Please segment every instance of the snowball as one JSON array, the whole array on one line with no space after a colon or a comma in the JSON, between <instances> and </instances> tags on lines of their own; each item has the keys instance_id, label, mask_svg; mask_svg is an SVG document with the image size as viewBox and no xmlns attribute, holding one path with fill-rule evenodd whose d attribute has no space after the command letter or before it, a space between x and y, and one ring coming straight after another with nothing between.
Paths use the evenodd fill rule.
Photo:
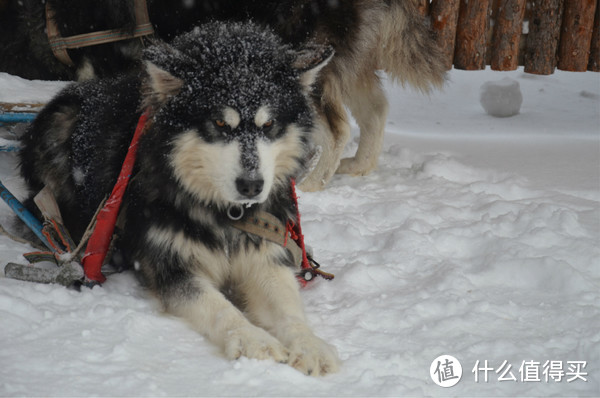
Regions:
<instances>
[{"instance_id":1,"label":"snowball","mask_svg":"<svg viewBox=\"0 0 600 398\"><path fill-rule=\"evenodd\" d=\"M491 116L500 117L508 117L513 116L519 113L523 99L519 83L515 80L506 77L497 81L490 81L483 84L480 89L480 102L485 111Z\"/></svg>"}]
</instances>

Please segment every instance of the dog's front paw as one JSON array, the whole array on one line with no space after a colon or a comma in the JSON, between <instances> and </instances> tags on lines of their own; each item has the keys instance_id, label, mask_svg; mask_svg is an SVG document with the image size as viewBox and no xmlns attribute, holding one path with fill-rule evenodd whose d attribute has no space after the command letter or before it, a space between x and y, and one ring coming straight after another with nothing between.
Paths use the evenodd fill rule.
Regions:
<instances>
[{"instance_id":1,"label":"dog's front paw","mask_svg":"<svg viewBox=\"0 0 600 398\"><path fill-rule=\"evenodd\" d=\"M288 362L289 352L279 341L264 330L254 326L248 326L230 331L225 341L225 345L224 350L227 357L231 359L237 359L243 356L250 358L263 360L264 359L272 359L278 362L283 363Z\"/></svg>"},{"instance_id":2,"label":"dog's front paw","mask_svg":"<svg viewBox=\"0 0 600 398\"><path fill-rule=\"evenodd\" d=\"M292 343L289 348L290 352L288 362L290 365L305 374L315 376L323 376L330 373L334 373L339 370L340 362L335 348L319 338L313 335L298 336Z\"/></svg>"}]
</instances>

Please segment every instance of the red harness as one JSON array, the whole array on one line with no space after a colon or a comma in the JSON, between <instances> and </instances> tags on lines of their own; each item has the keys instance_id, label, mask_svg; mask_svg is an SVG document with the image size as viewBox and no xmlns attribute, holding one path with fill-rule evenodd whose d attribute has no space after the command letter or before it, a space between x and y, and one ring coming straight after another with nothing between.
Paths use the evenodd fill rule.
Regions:
<instances>
[{"instance_id":1,"label":"red harness","mask_svg":"<svg viewBox=\"0 0 600 398\"><path fill-rule=\"evenodd\" d=\"M119 176L110 196L103 207L97 215L95 228L87 244L86 248L82 261L86 278L91 281L102 283L106 280L105 276L101 273L101 268L106 256L113 234L120 207L122 203L123 197L132 173L136 157L139 140L144 130L148 115L147 110L140 117L133 137L126 156Z\"/></svg>"}]
</instances>

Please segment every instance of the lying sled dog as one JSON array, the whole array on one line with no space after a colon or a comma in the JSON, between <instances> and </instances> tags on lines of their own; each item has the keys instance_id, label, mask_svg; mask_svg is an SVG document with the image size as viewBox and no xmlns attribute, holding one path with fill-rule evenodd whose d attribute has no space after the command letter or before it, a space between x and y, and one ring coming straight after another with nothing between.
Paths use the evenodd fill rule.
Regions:
<instances>
[{"instance_id":1,"label":"lying sled dog","mask_svg":"<svg viewBox=\"0 0 600 398\"><path fill-rule=\"evenodd\" d=\"M312 95L319 117L314 136L315 148L322 148L322 154L312 173L299 187L304 190L322 190L336 172L358 175L368 174L376 168L382 145L388 104L376 70L385 70L392 79L426 92L443 84L445 68L427 19L418 12L418 0L201 0L189 1L147 0L150 20L158 37L169 41L175 34L186 31L199 22L215 19L226 20L252 20L272 28L287 42L298 48L310 42L332 45L336 54L320 75ZM42 73L62 68L52 56L43 31L43 4L38 0L10 0L9 13L20 14L21 18L7 14L4 25L0 22L0 36L11 37L5 51L0 48L0 69L17 74L32 66ZM132 30L135 23L133 0L48 0L54 11L58 29L64 37L96 30L119 28ZM123 69L141 50L141 40L135 39L68 51L78 68L78 76L104 76ZM350 110L360 129L360 141L355 157L340 159L350 136L350 125L346 109ZM26 57L40 61L13 62ZM22 19L23 23L16 27L11 26ZM34 78L36 71L30 71L29 78ZM27 47L32 50L19 56Z\"/></svg>"},{"instance_id":2,"label":"lying sled dog","mask_svg":"<svg viewBox=\"0 0 600 398\"><path fill-rule=\"evenodd\" d=\"M139 74L73 84L57 95L40 114L25 136L21 159L22 173L33 193L48 185L54 192L68 230L78 239L103 197L112 189L142 108L150 113L147 129L141 139L133 177L125 197L126 205L123 230L117 246L127 264L134 264L144 282L159 296L167 311L182 317L222 348L229 359L244 356L285 362L307 374L322 375L338 369L336 350L314 335L306 323L295 273L298 269L285 248L233 227L228 213L251 218L258 210L268 212L283 223L296 217L289 181L303 169L314 116L307 97L320 69L331 59L332 49L317 45L298 52L283 44L277 36L250 23L209 23L175 39L171 45L157 44L144 51L144 71Z\"/></svg>"}]
</instances>

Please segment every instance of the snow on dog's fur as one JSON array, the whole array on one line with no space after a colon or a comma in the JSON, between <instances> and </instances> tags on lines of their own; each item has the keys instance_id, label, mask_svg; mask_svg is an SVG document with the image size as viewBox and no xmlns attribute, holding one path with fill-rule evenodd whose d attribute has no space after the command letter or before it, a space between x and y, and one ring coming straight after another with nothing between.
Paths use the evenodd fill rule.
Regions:
<instances>
[{"instance_id":1,"label":"snow on dog's fur","mask_svg":"<svg viewBox=\"0 0 600 398\"><path fill-rule=\"evenodd\" d=\"M147 129L140 142L134 176L126 194L124 221L113 263L134 265L142 279L161 299L167 311L183 318L223 349L228 358L247 357L285 362L307 374L321 375L338 370L336 350L314 335L306 322L295 273L299 269L283 247L232 227L227 212L232 207L249 217L258 210L270 213L283 222L296 219L289 181L303 170L314 116L307 97L320 69L331 59L332 49L317 45L298 51L285 46L275 34L251 24L212 23L176 38L171 45L157 44L145 50L143 73L73 84L55 97L44 109L24 137L24 147L21 153L22 173L34 194L45 185L53 190L69 230L79 238L101 200L113 186L142 108L151 110Z\"/></svg>"}]
</instances>

